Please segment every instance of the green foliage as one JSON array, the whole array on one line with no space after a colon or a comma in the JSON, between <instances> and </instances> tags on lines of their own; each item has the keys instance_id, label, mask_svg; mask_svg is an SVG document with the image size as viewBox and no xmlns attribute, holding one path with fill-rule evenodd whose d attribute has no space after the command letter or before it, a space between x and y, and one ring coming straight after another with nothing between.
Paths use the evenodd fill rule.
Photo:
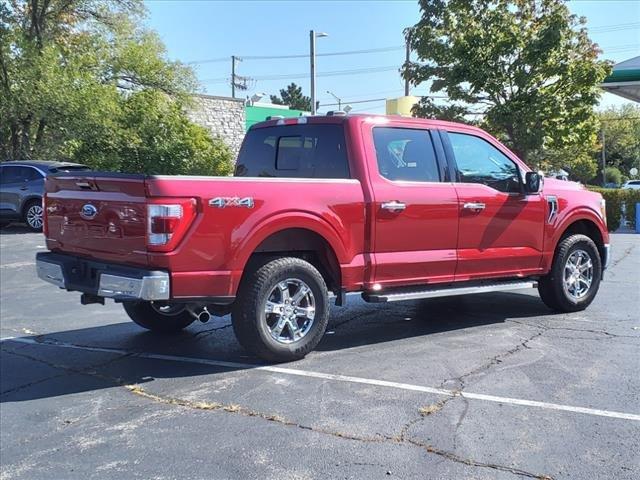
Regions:
<instances>
[{"instance_id":1,"label":"green foliage","mask_svg":"<svg viewBox=\"0 0 640 480\"><path fill-rule=\"evenodd\" d=\"M613 183L619 186L622 182L622 174L618 168L614 167L606 167L604 174L605 179L605 183Z\"/></svg>"},{"instance_id":2,"label":"green foliage","mask_svg":"<svg viewBox=\"0 0 640 480\"><path fill-rule=\"evenodd\" d=\"M636 212L637 204L640 203L640 190L627 189L622 191L626 193L624 193L624 199L626 207L626 218L630 223L631 228L636 229Z\"/></svg>"},{"instance_id":3,"label":"green foliage","mask_svg":"<svg viewBox=\"0 0 640 480\"><path fill-rule=\"evenodd\" d=\"M286 105L293 109L305 111L311 111L311 101L310 97L304 96L302 93L302 88L293 83L292 83L285 89L280 89L280 98L276 95L271 95L270 98L272 103L282 105Z\"/></svg>"},{"instance_id":4,"label":"green foliage","mask_svg":"<svg viewBox=\"0 0 640 480\"><path fill-rule=\"evenodd\" d=\"M634 167L640 170L640 107L629 103L618 108L612 107L602 112L598 113L598 118L605 135L605 156L607 165L619 169L625 176L629 175L629 171Z\"/></svg>"},{"instance_id":5,"label":"green foliage","mask_svg":"<svg viewBox=\"0 0 640 480\"><path fill-rule=\"evenodd\" d=\"M600 193L606 201L606 207L607 223L609 231L616 231L620 226L622 217L629 222L630 227L635 229L636 223L636 204L640 203L640 191L629 189L612 189L589 186L589 190Z\"/></svg>"},{"instance_id":6,"label":"green foliage","mask_svg":"<svg viewBox=\"0 0 640 480\"><path fill-rule=\"evenodd\" d=\"M192 71L179 63L168 61L163 44L155 33L136 26L142 24L143 4L138 0L52 0L46 3L35 0L13 0L10 8L0 8L0 159L65 159L81 162L100 169L169 174L188 173L227 174L230 170L231 151L218 139L211 139L203 129L189 122L184 111L196 83Z\"/></svg>"},{"instance_id":7,"label":"green foliage","mask_svg":"<svg viewBox=\"0 0 640 480\"><path fill-rule=\"evenodd\" d=\"M588 38L584 19L571 15L563 0L420 0L421 20L406 32L420 61L405 68L404 75L415 85L428 81L432 92L448 95L448 104L439 103L431 97L424 97L414 110L415 115L463 120L471 113L479 124L503 141L524 160L531 164L551 158L570 168L575 161L584 176L591 168L583 157L592 155L597 146L597 123L592 110L600 95L598 85L610 70L608 63L598 60L599 48Z\"/></svg>"},{"instance_id":8,"label":"green foliage","mask_svg":"<svg viewBox=\"0 0 640 480\"><path fill-rule=\"evenodd\" d=\"M609 189L590 186L589 189L596 192L600 193L606 201L606 208L607 226L609 231L616 231L620 226L623 213L623 203L624 190L618 189Z\"/></svg>"}]
</instances>

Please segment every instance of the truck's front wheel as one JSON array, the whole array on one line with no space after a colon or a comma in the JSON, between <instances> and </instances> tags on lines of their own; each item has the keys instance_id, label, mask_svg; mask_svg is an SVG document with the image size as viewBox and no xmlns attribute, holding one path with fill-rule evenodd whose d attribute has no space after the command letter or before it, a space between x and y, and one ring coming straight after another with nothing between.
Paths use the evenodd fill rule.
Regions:
<instances>
[{"instance_id":1,"label":"truck's front wheel","mask_svg":"<svg viewBox=\"0 0 640 480\"><path fill-rule=\"evenodd\" d=\"M175 333L189 326L195 319L187 310L185 306L181 305L170 305L156 302L140 301L128 301L122 303L127 314L135 323L144 328L155 332L166 333Z\"/></svg>"},{"instance_id":2,"label":"truck's front wheel","mask_svg":"<svg viewBox=\"0 0 640 480\"><path fill-rule=\"evenodd\" d=\"M602 266L600 256L596 245L588 236L577 234L564 238L559 244L556 250L551 270L548 275L540 278L538 288L542 300L551 309L563 312L574 312L584 310L593 300L598 290L602 274Z\"/></svg>"},{"instance_id":3,"label":"truck's front wheel","mask_svg":"<svg viewBox=\"0 0 640 480\"><path fill-rule=\"evenodd\" d=\"M232 313L233 327L237 338L241 345L265 360L279 362L296 360L302 358L316 347L325 332L329 315L327 286L322 276L314 266L298 258L289 257L272 260L249 271L243 280Z\"/></svg>"}]
</instances>

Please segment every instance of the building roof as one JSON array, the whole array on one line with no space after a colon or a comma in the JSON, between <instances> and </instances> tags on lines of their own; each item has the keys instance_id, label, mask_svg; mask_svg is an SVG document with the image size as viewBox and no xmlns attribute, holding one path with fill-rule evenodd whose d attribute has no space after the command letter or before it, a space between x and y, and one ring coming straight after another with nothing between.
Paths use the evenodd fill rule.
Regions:
<instances>
[{"instance_id":1,"label":"building roof","mask_svg":"<svg viewBox=\"0 0 640 480\"><path fill-rule=\"evenodd\" d=\"M636 102L640 102L640 55L614 65L612 72L602 83L601 87L606 91Z\"/></svg>"}]
</instances>

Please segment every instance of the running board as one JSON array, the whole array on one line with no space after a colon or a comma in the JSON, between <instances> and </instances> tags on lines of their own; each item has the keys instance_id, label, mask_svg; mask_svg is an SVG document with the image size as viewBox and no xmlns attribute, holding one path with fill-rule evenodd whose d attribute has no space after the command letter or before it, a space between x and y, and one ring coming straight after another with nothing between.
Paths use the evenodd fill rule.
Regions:
<instances>
[{"instance_id":1,"label":"running board","mask_svg":"<svg viewBox=\"0 0 640 480\"><path fill-rule=\"evenodd\" d=\"M533 288L537 287L537 281L528 281L516 280L518 281L486 282L478 284L463 286L455 286L439 287L435 286L418 290L393 290L386 292L365 292L361 295L365 301L375 303L400 301L462 295L508 291Z\"/></svg>"}]
</instances>

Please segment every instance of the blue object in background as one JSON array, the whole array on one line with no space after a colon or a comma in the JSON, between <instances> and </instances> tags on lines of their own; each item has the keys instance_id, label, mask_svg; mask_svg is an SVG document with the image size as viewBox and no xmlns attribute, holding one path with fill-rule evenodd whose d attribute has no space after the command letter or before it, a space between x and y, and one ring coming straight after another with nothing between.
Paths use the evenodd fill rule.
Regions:
<instances>
[{"instance_id":1,"label":"blue object in background","mask_svg":"<svg viewBox=\"0 0 640 480\"><path fill-rule=\"evenodd\" d=\"M636 203L636 210L635 229L636 233L640 233L640 203Z\"/></svg>"}]
</instances>

